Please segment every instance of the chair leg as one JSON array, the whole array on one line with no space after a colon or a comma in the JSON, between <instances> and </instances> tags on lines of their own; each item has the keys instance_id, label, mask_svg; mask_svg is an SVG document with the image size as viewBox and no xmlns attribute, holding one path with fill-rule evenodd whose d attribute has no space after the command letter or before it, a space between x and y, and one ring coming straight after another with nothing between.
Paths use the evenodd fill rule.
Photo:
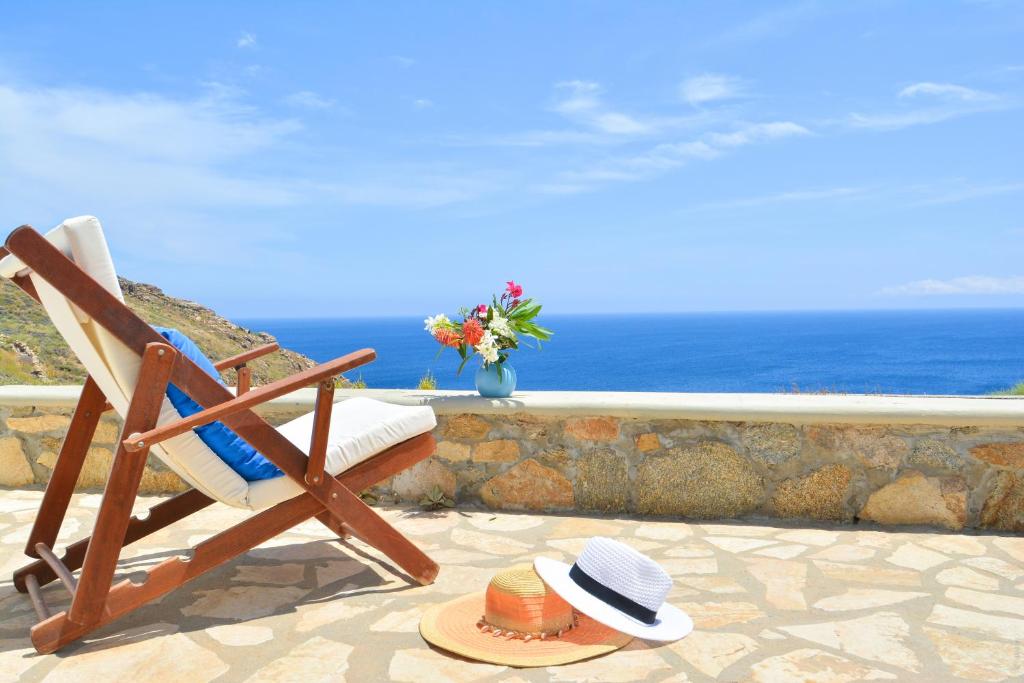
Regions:
<instances>
[{"instance_id":1,"label":"chair leg","mask_svg":"<svg viewBox=\"0 0 1024 683\"><path fill-rule=\"evenodd\" d=\"M88 376L84 386L40 505L40 509L26 544L25 555L38 558L35 546L40 543L53 548L97 426L106 404L106 399L92 378Z\"/></svg>"},{"instance_id":2,"label":"chair leg","mask_svg":"<svg viewBox=\"0 0 1024 683\"><path fill-rule=\"evenodd\" d=\"M34 626L31 630L32 643L41 654L53 652L123 615L240 555L296 525L325 512L322 504L310 494L306 493L272 507L200 543L194 548L190 559L172 558L164 561L147 571L145 580L139 583L124 581L110 589L98 620L90 624L80 624L69 620L67 612L56 614ZM418 459L428 457L433 451L433 439L427 434L396 446L342 473L336 480L349 490L362 490L406 469Z\"/></svg>"},{"instance_id":3,"label":"chair leg","mask_svg":"<svg viewBox=\"0 0 1024 683\"><path fill-rule=\"evenodd\" d=\"M96 520L93 534L85 554L78 588L67 616L69 621L82 625L89 625L97 622L101 617L128 527L132 509L146 463L148 448L135 452L127 451L122 441L117 450ZM127 413L123 432L125 436L153 428L157 422L177 354L173 347L165 344L152 343L147 345L133 398Z\"/></svg>"},{"instance_id":4,"label":"chair leg","mask_svg":"<svg viewBox=\"0 0 1024 683\"><path fill-rule=\"evenodd\" d=\"M192 489L154 505L143 519L133 516L130 520L122 546L126 546L168 526L171 524L211 505L215 501L196 489ZM27 592L26 579L32 575L40 586L45 585L57 579L49 564L40 559L16 571L14 575L14 585L19 592ZM91 537L87 537L66 547L61 561L71 572L81 568Z\"/></svg>"}]
</instances>

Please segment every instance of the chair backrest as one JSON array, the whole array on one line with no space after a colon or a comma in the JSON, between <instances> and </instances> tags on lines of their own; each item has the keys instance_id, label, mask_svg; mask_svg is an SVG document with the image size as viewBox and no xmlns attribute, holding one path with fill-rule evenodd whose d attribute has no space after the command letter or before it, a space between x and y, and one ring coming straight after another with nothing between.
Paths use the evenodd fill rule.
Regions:
<instances>
[{"instance_id":1,"label":"chair backrest","mask_svg":"<svg viewBox=\"0 0 1024 683\"><path fill-rule=\"evenodd\" d=\"M119 415L124 419L136 386L142 358L108 330L94 321L38 273L32 271L13 254L0 260L0 277L11 278L20 275L28 275L44 308L55 326ZM231 505L247 507L248 484L221 460L194 433L189 432L153 448L153 452L182 478L208 495ZM100 222L95 217L84 216L67 220L45 234L46 239L118 300L124 301ZM166 398L157 424L165 424L181 417Z\"/></svg>"}]
</instances>

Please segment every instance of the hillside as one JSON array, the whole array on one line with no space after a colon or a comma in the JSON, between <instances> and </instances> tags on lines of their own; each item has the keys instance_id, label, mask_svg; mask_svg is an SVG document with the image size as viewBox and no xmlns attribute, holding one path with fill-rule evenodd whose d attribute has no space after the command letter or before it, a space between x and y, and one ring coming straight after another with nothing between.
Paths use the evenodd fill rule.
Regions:
<instances>
[{"instance_id":1,"label":"hillside","mask_svg":"<svg viewBox=\"0 0 1024 683\"><path fill-rule=\"evenodd\" d=\"M41 306L8 281L0 279L0 384L71 384L84 382L85 371L50 322ZM149 324L179 329L193 339L211 359L217 360L231 356L253 347L276 341L271 335L242 328L221 317L211 310L193 302L168 296L155 286L134 282L121 278L120 283L128 306ZM283 350L251 362L254 384L263 384L315 365L312 360L295 352ZM223 379L230 384L234 383L233 371L228 371Z\"/></svg>"}]
</instances>

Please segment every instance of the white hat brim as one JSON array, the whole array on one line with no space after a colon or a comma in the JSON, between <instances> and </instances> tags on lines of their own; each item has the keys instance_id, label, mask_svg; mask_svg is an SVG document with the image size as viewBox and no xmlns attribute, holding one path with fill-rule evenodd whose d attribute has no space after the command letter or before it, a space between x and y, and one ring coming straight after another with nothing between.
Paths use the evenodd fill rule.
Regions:
<instances>
[{"instance_id":1,"label":"white hat brim","mask_svg":"<svg viewBox=\"0 0 1024 683\"><path fill-rule=\"evenodd\" d=\"M571 565L545 557L537 557L534 562L535 571L552 590L582 613L612 629L642 639L661 641L673 641L683 638L693 630L693 621L686 613L670 604L664 603L658 611L655 622L649 625L625 614L592 595L577 584L569 576Z\"/></svg>"}]
</instances>

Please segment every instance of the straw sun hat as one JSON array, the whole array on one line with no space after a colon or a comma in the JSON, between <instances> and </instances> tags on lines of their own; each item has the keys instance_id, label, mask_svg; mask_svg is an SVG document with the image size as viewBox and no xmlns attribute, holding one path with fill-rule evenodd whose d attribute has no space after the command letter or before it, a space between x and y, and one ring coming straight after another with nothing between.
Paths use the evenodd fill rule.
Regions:
<instances>
[{"instance_id":1,"label":"straw sun hat","mask_svg":"<svg viewBox=\"0 0 1024 683\"><path fill-rule=\"evenodd\" d=\"M632 638L574 611L572 606L548 588L530 565L520 565L501 572L492 578L485 593L472 594L428 609L420 621L420 633L428 642L453 653L484 662L519 667L555 666L606 654L625 646Z\"/></svg>"}]
</instances>

